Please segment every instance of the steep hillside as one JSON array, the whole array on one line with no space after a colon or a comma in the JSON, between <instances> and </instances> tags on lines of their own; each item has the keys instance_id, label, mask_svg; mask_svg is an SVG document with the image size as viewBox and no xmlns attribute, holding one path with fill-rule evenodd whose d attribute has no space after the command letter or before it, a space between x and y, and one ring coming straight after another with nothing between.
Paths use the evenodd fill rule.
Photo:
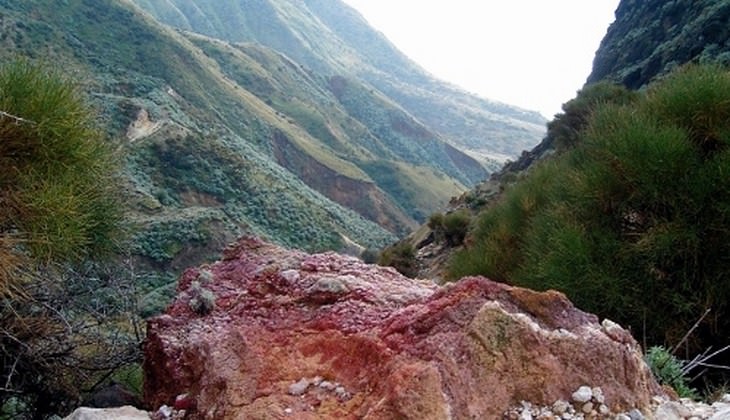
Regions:
<instances>
[{"instance_id":1,"label":"steep hillside","mask_svg":"<svg viewBox=\"0 0 730 420\"><path fill-rule=\"evenodd\" d=\"M716 61L730 65L730 25L730 2L722 0L669 0L629 1L623 0L616 11L616 20L610 27L597 52L594 62L593 70L587 82L592 83L602 80L610 80L623 84L632 89L637 89L648 84L654 78L665 74L683 63Z\"/></svg>"},{"instance_id":2,"label":"steep hillside","mask_svg":"<svg viewBox=\"0 0 730 420\"><path fill-rule=\"evenodd\" d=\"M226 76L217 63L186 38L141 15L131 4L114 0L78 0L61 3L43 0L18 1L0 0L0 17L3 28L1 56L5 59L17 56L43 57L74 75L100 108L111 139L127 152L126 173L130 194L128 201L138 232L132 239L134 256L152 269L150 281L203 259L218 254L221 246L243 232L257 233L284 245L314 250L341 249L351 239L364 246L376 247L394 239L393 234L320 194L274 161L274 146L281 141L317 150L319 144L302 128ZM323 168L321 174L334 173L350 182L351 191L402 214L401 210L380 190L363 170L333 154L323 153L316 160ZM405 228L394 216L394 231Z\"/></svg>"},{"instance_id":3,"label":"steep hillside","mask_svg":"<svg viewBox=\"0 0 730 420\"><path fill-rule=\"evenodd\" d=\"M609 28L596 53L591 75L587 78L585 95L564 104L562 114L548 125L547 135L539 145L502 169L499 173L518 172L527 168L537 159L553 150L555 138L565 129L578 130L586 118L592 103L616 99L615 94L621 94L607 85L590 87L600 82L620 84L632 90L637 90L647 86L651 81L665 76L673 70L686 63L719 63L726 66L730 65L730 3L723 0L708 0L694 1L677 0L673 1L621 1L615 13L616 19Z\"/></svg>"},{"instance_id":4,"label":"steep hillside","mask_svg":"<svg viewBox=\"0 0 730 420\"><path fill-rule=\"evenodd\" d=\"M447 212L465 208L475 214L503 200L503 189L529 176L530 169L537 162L574 146L568 138L575 138L585 126L590 115L597 104L609 102L625 104L636 98L636 90L661 77L681 65L692 62L716 62L726 66L730 65L730 31L727 23L730 18L730 4L726 1L648 1L622 0L616 11L616 21L611 25L596 54L593 70L586 84L577 97L563 105L563 112L548 124L548 133L539 144L493 174L488 181L479 184L453 201ZM431 229L424 225L408 238L415 249L421 276L440 278L452 249L436 239Z\"/></svg>"},{"instance_id":5,"label":"steep hillside","mask_svg":"<svg viewBox=\"0 0 730 420\"><path fill-rule=\"evenodd\" d=\"M270 157L294 173L310 186L334 200L385 226L393 233L404 234L426 215L444 205L452 194L457 193L485 177L487 173L482 164L445 142L442 137L418 121L399 105L355 76L346 76L348 89L342 89L341 69L328 68L324 64L308 66L305 56L330 47L327 43L298 45L295 52L286 55L280 51L302 36L318 40L321 29L300 15L299 8L292 5L283 12L273 13L266 3L213 3L180 3L180 8L170 8L168 2L161 16L169 16L169 10L183 11L195 22L218 36L248 25L263 33L264 43L234 44L189 32L182 35L188 38L217 64L226 77L253 94L289 123L303 130L305 135L290 135L283 144L278 137L275 145L269 145L266 150ZM370 183L366 190L349 185L353 179ZM205 24L198 22L203 11L205 16L215 14L216 19ZM375 178L362 177L374 167L381 169ZM414 179L411 175L416 171L428 174ZM214 23L223 32L214 32L209 27ZM336 182L327 181L343 175L347 178ZM419 197L434 197L434 201L424 201ZM336 51L330 48L330 55L337 56ZM297 35L288 36L296 27ZM326 169L327 174L313 168ZM233 24L242 19L242 26Z\"/></svg>"},{"instance_id":6,"label":"steep hillside","mask_svg":"<svg viewBox=\"0 0 730 420\"><path fill-rule=\"evenodd\" d=\"M224 3L208 0L193 2L186 0L133 0L161 20L174 26L234 42L256 42L282 52L297 63L303 64L319 73L329 75L354 76L367 82L409 113L418 118L427 129L443 137L459 149L467 152L485 162L490 162L492 157L510 157L536 144L544 131L544 120L539 114L479 98L434 78L402 54L381 34L373 30L357 12L338 0L249 0Z\"/></svg>"},{"instance_id":7,"label":"steep hillside","mask_svg":"<svg viewBox=\"0 0 730 420\"><path fill-rule=\"evenodd\" d=\"M412 227L414 218L422 221L424 215L443 205L451 195L463 191L465 187L486 176L485 169L473 159L450 146L389 100L356 80L338 76L326 77L298 65L282 54L256 44L233 44L189 33L189 38L209 56L214 58L227 77L254 94L290 122L305 130L313 141L287 144L276 137L271 152L275 159L320 192L376 222L386 221L385 226L394 227L393 232L403 233L404 227ZM369 176L381 190L370 201L351 193L356 190L338 185L314 168L333 156L354 165ZM399 193L391 182L382 182L384 177L395 180L395 187L410 181L409 196ZM430 175L412 180L409 174L418 168L427 168ZM341 163L332 167L333 176L347 172ZM422 201L418 197L432 197L432 201ZM376 210L382 203L390 209ZM373 173L375 166L381 170Z\"/></svg>"}]
</instances>

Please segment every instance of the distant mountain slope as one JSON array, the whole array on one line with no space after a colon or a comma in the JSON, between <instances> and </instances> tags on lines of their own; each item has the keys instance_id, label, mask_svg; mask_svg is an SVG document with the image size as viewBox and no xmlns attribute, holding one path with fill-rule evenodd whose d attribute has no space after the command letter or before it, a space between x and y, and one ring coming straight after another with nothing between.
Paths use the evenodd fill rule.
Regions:
<instances>
[{"instance_id":1,"label":"distant mountain slope","mask_svg":"<svg viewBox=\"0 0 730 420\"><path fill-rule=\"evenodd\" d=\"M537 144L544 131L545 120L537 113L480 98L434 78L402 54L381 34L373 30L357 12L339 0L241 0L226 2L206 0L133 0L138 4L163 21L177 27L235 42L256 42L286 54L291 59L325 75L357 76L386 95L396 104L417 118L428 129L442 136L452 144L485 162L492 156L509 157Z\"/></svg>"},{"instance_id":2,"label":"distant mountain slope","mask_svg":"<svg viewBox=\"0 0 730 420\"><path fill-rule=\"evenodd\" d=\"M295 61L291 55L256 42L234 43L164 26L129 0L0 0L0 59L7 60L20 56L39 58L75 77L99 108L110 138L126 152L126 179L130 192L128 203L137 231L132 240L134 258L143 262L152 279L167 275L217 254L221 246L242 233L256 233L284 245L311 250L342 249L346 247L380 247L408 231L455 196L488 174L480 163L451 144L393 96L346 69L368 67L373 74L381 72L393 87L402 82L370 65L342 41L335 44L324 42L318 31L329 31L311 11L305 14L290 2L225 2L230 5L258 4L257 13L275 10L276 26L263 25L263 14L250 22L255 32L304 45L321 44L328 48L343 47L343 55L330 51L334 58L352 57L353 62L339 61L337 73L320 49L304 50L303 57L317 58L320 64ZM456 97L444 97L441 107L461 109ZM412 88L409 94L427 92L433 102L439 89ZM236 18L236 10L229 10L217 19ZM451 123L457 128L465 122L456 118ZM466 95L464 101L483 101ZM189 1L186 7L206 4ZM166 11L179 15L177 6Z\"/></svg>"},{"instance_id":3,"label":"distant mountain slope","mask_svg":"<svg viewBox=\"0 0 730 420\"><path fill-rule=\"evenodd\" d=\"M588 84L603 80L610 80L623 84L632 89L637 89L647 84L655 77L666 74L678 65L689 62L701 62L716 61L730 65L730 2L723 0L683 0L667 1L663 0L629 1L623 0L617 8L615 22L611 25L596 54L592 72L588 79Z\"/></svg>"},{"instance_id":4,"label":"distant mountain slope","mask_svg":"<svg viewBox=\"0 0 730 420\"><path fill-rule=\"evenodd\" d=\"M217 254L221 246L244 232L259 234L287 246L314 250L341 249L352 240L363 246L377 247L395 239L392 233L323 196L275 161L276 146L287 142L289 152L309 148L312 154L301 153L302 158L315 155L319 176L348 183L347 192L371 204L383 225L398 233L414 222L359 167L330 153L319 153L321 146L307 131L229 78L219 64L187 38L140 14L130 3L114 0L72 0L64 2L45 0L0 0L0 20L3 26L0 55L4 61L19 56L40 57L74 76L100 108L111 138L126 152L126 178L131 193L128 201L137 230L132 244L135 257L147 262L154 273L170 273Z\"/></svg>"}]
</instances>

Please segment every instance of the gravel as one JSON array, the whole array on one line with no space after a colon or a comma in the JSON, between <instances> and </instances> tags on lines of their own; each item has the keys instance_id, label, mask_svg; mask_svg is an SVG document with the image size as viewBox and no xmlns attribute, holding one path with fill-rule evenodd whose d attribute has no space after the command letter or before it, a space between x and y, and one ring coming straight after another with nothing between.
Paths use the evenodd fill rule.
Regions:
<instances>
[{"instance_id":1,"label":"gravel","mask_svg":"<svg viewBox=\"0 0 730 420\"><path fill-rule=\"evenodd\" d=\"M674 401L662 396L654 397L650 407L635 408L624 412L615 413L611 411L600 387L591 387L585 384L571 394L570 402L563 400L557 400L552 405L542 406L524 401L504 413L504 419L509 420L641 420L649 419L664 420L730 420L730 394L726 394L719 400L711 404L685 399Z\"/></svg>"}]
</instances>

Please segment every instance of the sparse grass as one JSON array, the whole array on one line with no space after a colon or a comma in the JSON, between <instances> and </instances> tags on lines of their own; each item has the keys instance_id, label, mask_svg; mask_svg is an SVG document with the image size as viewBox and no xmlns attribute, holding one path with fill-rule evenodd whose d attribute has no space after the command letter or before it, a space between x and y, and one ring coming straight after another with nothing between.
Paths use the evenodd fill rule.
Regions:
<instances>
[{"instance_id":1,"label":"sparse grass","mask_svg":"<svg viewBox=\"0 0 730 420\"><path fill-rule=\"evenodd\" d=\"M684 369L686 362L679 360L665 348L660 346L653 346L646 351L645 359L651 370L654 376L660 384L668 385L677 392L680 398L689 398L696 399L698 395L697 391L689 386L687 377Z\"/></svg>"}]
</instances>

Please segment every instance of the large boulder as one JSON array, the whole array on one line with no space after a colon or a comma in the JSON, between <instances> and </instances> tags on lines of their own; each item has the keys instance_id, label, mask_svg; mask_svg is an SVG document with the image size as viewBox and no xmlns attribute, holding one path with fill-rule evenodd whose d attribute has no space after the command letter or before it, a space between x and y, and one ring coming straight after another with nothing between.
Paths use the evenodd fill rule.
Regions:
<instances>
[{"instance_id":1,"label":"large boulder","mask_svg":"<svg viewBox=\"0 0 730 420\"><path fill-rule=\"evenodd\" d=\"M524 400L546 405L569 397L580 386L600 387L611 412L648 408L652 396L661 393L630 334L617 325L576 309L563 294L551 291L539 293L473 276L443 287L399 275L394 269L365 264L357 259L330 253L311 255L278 247L253 238L245 238L227 249L221 262L185 271L179 282L177 298L164 314L149 321L145 353L145 401L151 407L178 405L194 418L217 419L261 419L289 417L299 419L442 419L499 418L512 406Z\"/></svg>"}]
</instances>

